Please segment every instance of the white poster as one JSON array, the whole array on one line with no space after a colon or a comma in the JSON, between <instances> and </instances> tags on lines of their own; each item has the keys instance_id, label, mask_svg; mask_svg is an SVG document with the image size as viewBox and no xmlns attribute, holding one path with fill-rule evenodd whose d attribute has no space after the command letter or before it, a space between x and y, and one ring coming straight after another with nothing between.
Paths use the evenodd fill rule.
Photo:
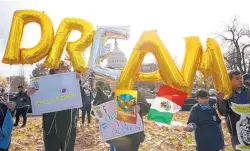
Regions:
<instances>
[{"instance_id":1,"label":"white poster","mask_svg":"<svg viewBox=\"0 0 250 151\"><path fill-rule=\"evenodd\" d=\"M137 117L137 121L136 124L131 124L120 121L116 119L117 112L116 109L117 108L116 103L115 101L110 101L94 107L93 106L93 110L96 117L99 121L99 125L100 135L103 143L104 142L105 142L112 139L117 138L131 134L132 134L143 131L144 130L141 118L140 117L138 113Z\"/></svg>"},{"instance_id":2,"label":"white poster","mask_svg":"<svg viewBox=\"0 0 250 151\"><path fill-rule=\"evenodd\" d=\"M231 107L233 111L241 116L240 120L236 123L237 134L240 145L238 145L237 144L236 149L244 151L250 151L250 105L248 104L238 104L232 103L232 107Z\"/></svg>"},{"instance_id":3,"label":"white poster","mask_svg":"<svg viewBox=\"0 0 250 151\"><path fill-rule=\"evenodd\" d=\"M70 73L66 73L51 75L35 78L31 80L30 86L36 89L37 91L32 95L31 99L32 107L32 111L34 115L41 115L44 113L46 113L58 111L82 107L82 100L80 90L79 81L76 77L76 73L72 72L68 72Z\"/></svg>"}]
</instances>

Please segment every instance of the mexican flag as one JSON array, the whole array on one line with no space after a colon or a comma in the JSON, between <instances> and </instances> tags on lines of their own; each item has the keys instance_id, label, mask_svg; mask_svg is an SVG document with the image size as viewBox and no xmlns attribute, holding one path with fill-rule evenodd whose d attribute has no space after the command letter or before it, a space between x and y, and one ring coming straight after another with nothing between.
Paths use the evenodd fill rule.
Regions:
<instances>
[{"instance_id":1,"label":"mexican flag","mask_svg":"<svg viewBox=\"0 0 250 151\"><path fill-rule=\"evenodd\" d=\"M170 87L165 85L162 85L160 88L158 93L152 105L148 114L148 119L158 122L166 124L170 124L172 120L173 114L179 111L184 103L185 100L187 96L187 93L184 92Z\"/></svg>"}]
</instances>

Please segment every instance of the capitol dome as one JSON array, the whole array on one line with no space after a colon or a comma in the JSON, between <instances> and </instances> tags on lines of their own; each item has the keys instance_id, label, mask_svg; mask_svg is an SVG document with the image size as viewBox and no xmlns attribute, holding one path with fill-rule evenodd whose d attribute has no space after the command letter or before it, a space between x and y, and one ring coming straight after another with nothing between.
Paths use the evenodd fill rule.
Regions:
<instances>
[{"instance_id":1,"label":"capitol dome","mask_svg":"<svg viewBox=\"0 0 250 151\"><path fill-rule=\"evenodd\" d=\"M115 46L113 50L111 52L110 56L107 60L107 66L105 67L113 69L122 70L126 64L127 63L127 59L124 53L125 52L123 52L118 48L118 44L116 40L115 41Z\"/></svg>"}]
</instances>

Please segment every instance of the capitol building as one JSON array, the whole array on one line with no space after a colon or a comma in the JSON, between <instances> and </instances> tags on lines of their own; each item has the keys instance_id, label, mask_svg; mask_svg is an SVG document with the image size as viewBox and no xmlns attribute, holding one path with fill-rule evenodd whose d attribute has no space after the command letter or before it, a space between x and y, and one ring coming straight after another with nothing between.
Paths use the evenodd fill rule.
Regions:
<instances>
[{"instance_id":1,"label":"capitol building","mask_svg":"<svg viewBox=\"0 0 250 151\"><path fill-rule=\"evenodd\" d=\"M110 56L107 60L107 64L106 67L111 69L122 70L125 66L127 62L127 59L124 53L124 52L119 49L117 41L115 39L115 44L114 48L111 52Z\"/></svg>"}]
</instances>

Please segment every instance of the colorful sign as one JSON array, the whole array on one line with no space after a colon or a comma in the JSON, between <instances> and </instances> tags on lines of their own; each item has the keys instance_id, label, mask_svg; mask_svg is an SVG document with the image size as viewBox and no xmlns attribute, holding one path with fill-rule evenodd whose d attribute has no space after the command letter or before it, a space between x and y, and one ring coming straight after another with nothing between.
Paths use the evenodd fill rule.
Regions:
<instances>
[{"instance_id":1,"label":"colorful sign","mask_svg":"<svg viewBox=\"0 0 250 151\"><path fill-rule=\"evenodd\" d=\"M137 104L137 91L131 90L116 90L115 95L116 102L117 106L117 120L118 120L133 124L136 124L137 119L137 115L136 108L135 108Z\"/></svg>"},{"instance_id":2,"label":"colorful sign","mask_svg":"<svg viewBox=\"0 0 250 151\"><path fill-rule=\"evenodd\" d=\"M239 150L246 151L250 151L250 105L248 104L238 104L232 103L231 109L236 113L240 115L241 116L240 120L236 123L236 127L238 139L240 143L240 144L236 146L236 149Z\"/></svg>"},{"instance_id":3,"label":"colorful sign","mask_svg":"<svg viewBox=\"0 0 250 151\"><path fill-rule=\"evenodd\" d=\"M68 73L59 74L53 75L45 76L37 78L31 80L30 86L36 89L37 90L31 98L32 107L32 111L34 115L40 115L44 113L46 113L64 110L69 109L78 108L82 107L82 100L80 90L79 82L77 78L76 77L76 73L70 72Z\"/></svg>"},{"instance_id":4,"label":"colorful sign","mask_svg":"<svg viewBox=\"0 0 250 151\"><path fill-rule=\"evenodd\" d=\"M93 109L95 116L98 120L99 122L99 126L100 134L102 142L106 142L106 141L110 140L124 136L132 134L143 131L144 130L141 117L140 117L138 113L137 114L137 119L136 124L132 124L117 120L117 114L116 101L112 100L114 101L110 101L97 106L94 106Z\"/></svg>"}]
</instances>

